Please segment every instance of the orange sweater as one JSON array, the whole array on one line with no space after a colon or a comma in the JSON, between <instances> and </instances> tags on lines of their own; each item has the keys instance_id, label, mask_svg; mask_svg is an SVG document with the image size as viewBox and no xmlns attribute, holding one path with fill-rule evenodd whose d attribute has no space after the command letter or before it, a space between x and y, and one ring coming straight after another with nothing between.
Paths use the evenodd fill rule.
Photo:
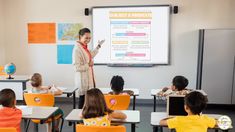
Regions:
<instances>
[{"instance_id":1,"label":"orange sweater","mask_svg":"<svg viewBox=\"0 0 235 132\"><path fill-rule=\"evenodd\" d=\"M22 111L20 109L7 107L4 107L0 108L0 127L13 127L17 129L17 132L20 132L20 126L22 115Z\"/></svg>"}]
</instances>

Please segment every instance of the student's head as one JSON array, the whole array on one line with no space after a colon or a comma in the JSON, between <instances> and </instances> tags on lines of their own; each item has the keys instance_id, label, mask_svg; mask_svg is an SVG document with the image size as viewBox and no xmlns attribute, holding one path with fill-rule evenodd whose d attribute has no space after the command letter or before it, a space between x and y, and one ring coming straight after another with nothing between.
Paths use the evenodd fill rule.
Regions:
<instances>
[{"instance_id":1,"label":"student's head","mask_svg":"<svg viewBox=\"0 0 235 132\"><path fill-rule=\"evenodd\" d=\"M14 107L16 103L16 97L14 91L10 89L4 89L0 91L0 104L5 107Z\"/></svg>"},{"instance_id":2,"label":"student's head","mask_svg":"<svg viewBox=\"0 0 235 132\"><path fill-rule=\"evenodd\" d=\"M185 110L187 113L191 113L190 112L195 115L199 115L202 111L203 110L205 109L208 101L206 95L205 97L202 93L195 91L193 91L186 95L184 100L185 102Z\"/></svg>"},{"instance_id":3,"label":"student's head","mask_svg":"<svg viewBox=\"0 0 235 132\"><path fill-rule=\"evenodd\" d=\"M91 38L90 32L91 33L90 29L86 28L82 28L81 30L80 28L79 35L79 41L84 44L88 44L90 42Z\"/></svg>"},{"instance_id":4,"label":"student's head","mask_svg":"<svg viewBox=\"0 0 235 132\"><path fill-rule=\"evenodd\" d=\"M119 94L123 91L124 81L122 77L117 75L115 76L113 76L110 83L111 89L113 90L114 94Z\"/></svg>"},{"instance_id":5,"label":"student's head","mask_svg":"<svg viewBox=\"0 0 235 132\"><path fill-rule=\"evenodd\" d=\"M173 87L173 89L180 91L181 90L185 89L188 85L188 79L183 76L175 76L173 79L172 83Z\"/></svg>"},{"instance_id":6,"label":"student's head","mask_svg":"<svg viewBox=\"0 0 235 132\"><path fill-rule=\"evenodd\" d=\"M34 73L32 77L31 78L31 85L34 87L38 87L42 85L42 76L38 73Z\"/></svg>"},{"instance_id":7,"label":"student's head","mask_svg":"<svg viewBox=\"0 0 235 132\"><path fill-rule=\"evenodd\" d=\"M109 109L108 109L105 101L103 93L98 89L96 88L95 88L88 90L86 93L85 98L85 102L83 107L82 116L85 118L93 118L103 116L107 114L113 112Z\"/></svg>"}]
</instances>

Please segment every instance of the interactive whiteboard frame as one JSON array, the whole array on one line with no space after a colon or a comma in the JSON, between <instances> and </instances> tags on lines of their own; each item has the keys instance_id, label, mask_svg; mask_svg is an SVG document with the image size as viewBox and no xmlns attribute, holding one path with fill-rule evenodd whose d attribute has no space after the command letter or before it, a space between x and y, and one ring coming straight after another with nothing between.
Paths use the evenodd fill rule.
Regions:
<instances>
[{"instance_id":1,"label":"interactive whiteboard frame","mask_svg":"<svg viewBox=\"0 0 235 132\"><path fill-rule=\"evenodd\" d=\"M169 7L169 15L168 28L169 26L168 30L168 34L167 38L168 36L167 53L167 62L165 63L141 63L143 64L139 63L95 63L95 65L105 65L113 67L150 67L156 65L169 65L170 63L170 38L171 34L170 30L171 28L170 26L171 18L170 16L172 12L172 6L170 5L132 5L130 6L98 6L92 7L91 14L93 15L93 9L102 8L124 8L131 7L129 8L140 7ZM94 25L93 21L93 17L92 18L92 36L94 36L94 30L93 25ZM96 48L94 46L94 37L92 37L92 45L91 43L92 48Z\"/></svg>"}]
</instances>

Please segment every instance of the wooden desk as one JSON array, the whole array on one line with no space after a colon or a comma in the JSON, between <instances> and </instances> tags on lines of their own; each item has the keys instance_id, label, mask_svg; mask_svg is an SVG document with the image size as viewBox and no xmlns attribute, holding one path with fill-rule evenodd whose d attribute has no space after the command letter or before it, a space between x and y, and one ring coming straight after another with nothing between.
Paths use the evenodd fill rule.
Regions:
<instances>
[{"instance_id":1,"label":"wooden desk","mask_svg":"<svg viewBox=\"0 0 235 132\"><path fill-rule=\"evenodd\" d=\"M131 124L131 131L134 132L135 132L135 124L140 123L140 112L136 110L135 111L131 110L123 110L121 111L127 115L127 119L125 120L116 120L118 119L112 120L112 123L120 123ZM82 109L73 109L67 116L65 119L66 120L69 122L74 124L74 132L75 130L75 126L77 122L81 122L80 123L82 122L82 118L79 117L80 113L81 113Z\"/></svg>"},{"instance_id":2,"label":"wooden desk","mask_svg":"<svg viewBox=\"0 0 235 132\"><path fill-rule=\"evenodd\" d=\"M154 98L154 103L153 112L156 112L156 101L159 96L156 94L158 93L163 89L151 89L151 96L155 97ZM203 90L195 90L201 92L204 96L208 96L207 95ZM165 99L167 98L163 98L161 97L159 98Z\"/></svg>"},{"instance_id":3,"label":"wooden desk","mask_svg":"<svg viewBox=\"0 0 235 132\"><path fill-rule=\"evenodd\" d=\"M11 77L15 78L13 79L5 79L8 77L4 76L0 76L0 90L7 88L9 88L13 90L15 92L16 96L16 100L23 100L23 92L26 88L26 82L30 80L28 79L31 77L27 76L24 76L16 75Z\"/></svg>"},{"instance_id":4,"label":"wooden desk","mask_svg":"<svg viewBox=\"0 0 235 132\"><path fill-rule=\"evenodd\" d=\"M165 112L151 112L151 124L153 127L153 132L157 132L159 127L161 132L162 131L162 127L166 127L168 126L163 126L159 124L160 120L161 120L167 117L167 113ZM221 116L223 115L215 114L205 114L208 115L210 117L217 119ZM215 128L209 128L211 129L215 129L215 131L217 131L221 129L217 127ZM226 132L229 130L223 130L222 131Z\"/></svg>"},{"instance_id":5,"label":"wooden desk","mask_svg":"<svg viewBox=\"0 0 235 132\"><path fill-rule=\"evenodd\" d=\"M139 89L129 88L124 88L124 90L130 90L134 92L133 99L133 110L135 110L136 96L139 96ZM103 94L107 94L112 91L111 88L99 88L102 92Z\"/></svg>"}]
</instances>

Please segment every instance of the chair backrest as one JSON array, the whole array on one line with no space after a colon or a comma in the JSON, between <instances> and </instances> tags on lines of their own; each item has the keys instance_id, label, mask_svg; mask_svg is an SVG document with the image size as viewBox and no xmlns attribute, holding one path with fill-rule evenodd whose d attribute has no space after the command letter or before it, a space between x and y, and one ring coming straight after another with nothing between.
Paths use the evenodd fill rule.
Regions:
<instances>
[{"instance_id":1,"label":"chair backrest","mask_svg":"<svg viewBox=\"0 0 235 132\"><path fill-rule=\"evenodd\" d=\"M107 107L111 109L112 110L124 110L128 109L130 102L130 95L104 95L105 97L105 99Z\"/></svg>"},{"instance_id":2,"label":"chair backrest","mask_svg":"<svg viewBox=\"0 0 235 132\"><path fill-rule=\"evenodd\" d=\"M24 99L27 105L30 106L54 106L54 95L52 94L45 94L29 93L24 93Z\"/></svg>"},{"instance_id":3,"label":"chair backrest","mask_svg":"<svg viewBox=\"0 0 235 132\"><path fill-rule=\"evenodd\" d=\"M4 66L0 66L0 76L6 76L7 75L4 71Z\"/></svg>"},{"instance_id":4,"label":"chair backrest","mask_svg":"<svg viewBox=\"0 0 235 132\"><path fill-rule=\"evenodd\" d=\"M86 126L78 124L77 126L76 124L76 132L126 132L126 130L125 126Z\"/></svg>"},{"instance_id":5,"label":"chair backrest","mask_svg":"<svg viewBox=\"0 0 235 132\"><path fill-rule=\"evenodd\" d=\"M16 128L12 127L0 127L0 132L17 132Z\"/></svg>"}]
</instances>

